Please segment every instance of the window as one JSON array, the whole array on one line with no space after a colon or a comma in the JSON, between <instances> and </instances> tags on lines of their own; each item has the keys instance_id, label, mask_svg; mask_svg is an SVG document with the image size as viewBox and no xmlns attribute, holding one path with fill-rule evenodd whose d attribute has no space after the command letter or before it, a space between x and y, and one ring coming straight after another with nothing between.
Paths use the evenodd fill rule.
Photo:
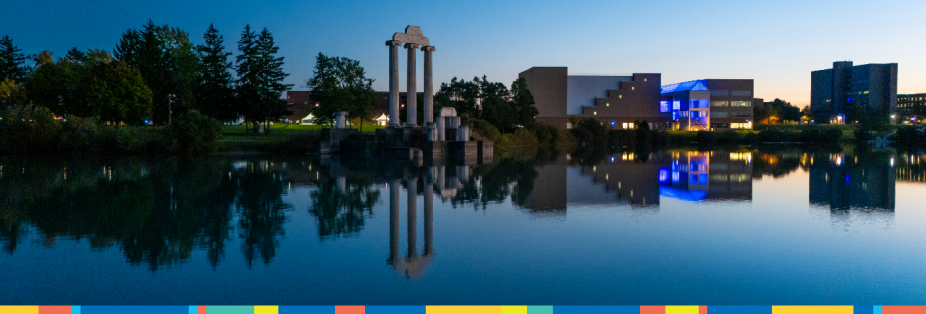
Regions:
<instances>
[{"instance_id":1,"label":"window","mask_svg":"<svg viewBox=\"0 0 926 314\"><path fill-rule=\"evenodd\" d=\"M635 127L634 123L623 123L622 125L624 129L634 129Z\"/></svg>"},{"instance_id":2,"label":"window","mask_svg":"<svg viewBox=\"0 0 926 314\"><path fill-rule=\"evenodd\" d=\"M622 98L622 95L619 95L619 98Z\"/></svg>"},{"instance_id":3,"label":"window","mask_svg":"<svg viewBox=\"0 0 926 314\"><path fill-rule=\"evenodd\" d=\"M699 99L699 107L702 108L709 108L709 100L707 99Z\"/></svg>"},{"instance_id":4,"label":"window","mask_svg":"<svg viewBox=\"0 0 926 314\"><path fill-rule=\"evenodd\" d=\"M683 111L682 113L681 111L681 116L684 117L688 117L689 113L688 111Z\"/></svg>"},{"instance_id":5,"label":"window","mask_svg":"<svg viewBox=\"0 0 926 314\"><path fill-rule=\"evenodd\" d=\"M730 124L728 123L711 123L711 128L717 129L721 129L730 128Z\"/></svg>"},{"instance_id":6,"label":"window","mask_svg":"<svg viewBox=\"0 0 926 314\"><path fill-rule=\"evenodd\" d=\"M680 110L680 101L673 101L673 110Z\"/></svg>"},{"instance_id":7,"label":"window","mask_svg":"<svg viewBox=\"0 0 926 314\"><path fill-rule=\"evenodd\" d=\"M752 129L752 123L731 123L730 126L730 128L737 129Z\"/></svg>"},{"instance_id":8,"label":"window","mask_svg":"<svg viewBox=\"0 0 926 314\"><path fill-rule=\"evenodd\" d=\"M606 103L606 107L609 107L609 103Z\"/></svg>"},{"instance_id":9,"label":"window","mask_svg":"<svg viewBox=\"0 0 926 314\"><path fill-rule=\"evenodd\" d=\"M742 90L735 90L731 91L731 96L752 96L752 91Z\"/></svg>"},{"instance_id":10,"label":"window","mask_svg":"<svg viewBox=\"0 0 926 314\"><path fill-rule=\"evenodd\" d=\"M667 101L660 101L660 112L669 112L669 102Z\"/></svg>"},{"instance_id":11,"label":"window","mask_svg":"<svg viewBox=\"0 0 926 314\"><path fill-rule=\"evenodd\" d=\"M696 99L692 99L694 100L690 100L690 103L689 107L692 108L698 108L698 100Z\"/></svg>"},{"instance_id":12,"label":"window","mask_svg":"<svg viewBox=\"0 0 926 314\"><path fill-rule=\"evenodd\" d=\"M710 93L711 96L728 96L729 94L730 93L726 90L711 90Z\"/></svg>"},{"instance_id":13,"label":"window","mask_svg":"<svg viewBox=\"0 0 926 314\"><path fill-rule=\"evenodd\" d=\"M635 87L631 87L631 90L635 90Z\"/></svg>"},{"instance_id":14,"label":"window","mask_svg":"<svg viewBox=\"0 0 926 314\"><path fill-rule=\"evenodd\" d=\"M593 111L593 115L597 115L597 114L596 110L594 113Z\"/></svg>"},{"instance_id":15,"label":"window","mask_svg":"<svg viewBox=\"0 0 926 314\"><path fill-rule=\"evenodd\" d=\"M732 112L734 113L730 113L730 117L735 118L751 118L752 114L747 112Z\"/></svg>"},{"instance_id":16,"label":"window","mask_svg":"<svg viewBox=\"0 0 926 314\"><path fill-rule=\"evenodd\" d=\"M727 112L719 112L713 111L710 113L710 117L715 118L725 118L729 117L729 113Z\"/></svg>"},{"instance_id":17,"label":"window","mask_svg":"<svg viewBox=\"0 0 926 314\"><path fill-rule=\"evenodd\" d=\"M750 107L751 105L751 101L731 101L730 104L733 107Z\"/></svg>"},{"instance_id":18,"label":"window","mask_svg":"<svg viewBox=\"0 0 926 314\"><path fill-rule=\"evenodd\" d=\"M725 107L729 106L729 102L727 101L711 101L710 104L711 107Z\"/></svg>"},{"instance_id":19,"label":"window","mask_svg":"<svg viewBox=\"0 0 926 314\"><path fill-rule=\"evenodd\" d=\"M647 78L644 78L644 82L648 81L647 80Z\"/></svg>"}]
</instances>

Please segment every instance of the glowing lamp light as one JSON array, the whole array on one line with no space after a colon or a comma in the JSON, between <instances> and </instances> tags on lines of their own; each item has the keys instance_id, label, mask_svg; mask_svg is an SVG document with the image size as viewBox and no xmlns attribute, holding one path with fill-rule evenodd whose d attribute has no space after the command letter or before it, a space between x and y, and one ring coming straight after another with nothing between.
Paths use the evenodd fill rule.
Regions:
<instances>
[{"instance_id":1,"label":"glowing lamp light","mask_svg":"<svg viewBox=\"0 0 926 314\"><path fill-rule=\"evenodd\" d=\"M314 105L317 107L320 105L317 103Z\"/></svg>"}]
</instances>

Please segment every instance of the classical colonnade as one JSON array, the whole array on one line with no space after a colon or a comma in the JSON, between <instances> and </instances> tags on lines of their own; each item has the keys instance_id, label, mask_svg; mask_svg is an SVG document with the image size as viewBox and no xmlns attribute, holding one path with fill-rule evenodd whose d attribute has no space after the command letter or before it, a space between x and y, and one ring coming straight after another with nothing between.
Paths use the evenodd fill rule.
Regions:
<instances>
[{"instance_id":1,"label":"classical colonnade","mask_svg":"<svg viewBox=\"0 0 926 314\"><path fill-rule=\"evenodd\" d=\"M432 64L432 53L437 49L430 45L428 38L423 36L421 28L409 24L404 33L395 33L392 40L386 41L389 51L389 90L390 94L389 113L389 127L401 127L400 115L399 90L398 47L404 45L407 50L407 101L406 105L407 115L406 127L417 127L417 117L416 54L418 49L424 52L424 96L423 100L424 112L423 122L426 126L433 122L433 87Z\"/></svg>"}]
</instances>

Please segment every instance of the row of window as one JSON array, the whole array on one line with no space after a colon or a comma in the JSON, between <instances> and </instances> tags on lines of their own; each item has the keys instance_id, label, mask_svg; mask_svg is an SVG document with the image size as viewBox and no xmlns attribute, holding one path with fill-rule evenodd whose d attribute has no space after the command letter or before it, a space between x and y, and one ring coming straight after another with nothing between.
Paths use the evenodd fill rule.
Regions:
<instances>
[{"instance_id":1,"label":"row of window","mask_svg":"<svg viewBox=\"0 0 926 314\"><path fill-rule=\"evenodd\" d=\"M725 107L729 106L734 107L748 107L752 105L752 101L711 101L710 104L713 107Z\"/></svg>"},{"instance_id":2,"label":"row of window","mask_svg":"<svg viewBox=\"0 0 926 314\"><path fill-rule=\"evenodd\" d=\"M715 118L751 118L751 114L749 113L737 112L727 112L717 111L713 111L710 113L710 117Z\"/></svg>"},{"instance_id":3,"label":"row of window","mask_svg":"<svg viewBox=\"0 0 926 314\"><path fill-rule=\"evenodd\" d=\"M752 127L752 123L711 123L711 128L718 129L730 128L733 129L751 129Z\"/></svg>"},{"instance_id":4,"label":"row of window","mask_svg":"<svg viewBox=\"0 0 926 314\"><path fill-rule=\"evenodd\" d=\"M746 90L734 90L730 91L726 90L711 90L710 93L711 96L747 96L751 97L752 95L752 91Z\"/></svg>"}]
</instances>

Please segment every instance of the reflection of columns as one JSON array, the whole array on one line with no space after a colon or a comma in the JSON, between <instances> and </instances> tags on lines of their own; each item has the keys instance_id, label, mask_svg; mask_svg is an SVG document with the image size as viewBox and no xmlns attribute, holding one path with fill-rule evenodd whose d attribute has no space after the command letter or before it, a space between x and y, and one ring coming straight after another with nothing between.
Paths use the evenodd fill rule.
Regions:
<instances>
[{"instance_id":1,"label":"reflection of columns","mask_svg":"<svg viewBox=\"0 0 926 314\"><path fill-rule=\"evenodd\" d=\"M423 81L424 87L423 94L424 118L423 122L426 124L433 121L433 87L432 64L432 52L436 50L434 46L425 46L420 49L424 52L424 83Z\"/></svg>"},{"instance_id":2,"label":"reflection of columns","mask_svg":"<svg viewBox=\"0 0 926 314\"><path fill-rule=\"evenodd\" d=\"M418 44L408 43L404 46L407 50L407 100L406 104L407 114L406 125L413 127L417 126L417 114L416 69L417 64L416 59L417 48L420 47Z\"/></svg>"},{"instance_id":3,"label":"reflection of columns","mask_svg":"<svg viewBox=\"0 0 926 314\"><path fill-rule=\"evenodd\" d=\"M408 256L413 257L417 255L417 247L416 243L417 237L417 195L417 178L410 178L407 182L407 216Z\"/></svg>"},{"instance_id":4,"label":"reflection of columns","mask_svg":"<svg viewBox=\"0 0 926 314\"><path fill-rule=\"evenodd\" d=\"M432 254L432 249L433 215L433 186L430 181L426 181L423 198L424 206L424 229L425 235L424 242L425 240L423 255L428 255Z\"/></svg>"},{"instance_id":5,"label":"reflection of columns","mask_svg":"<svg viewBox=\"0 0 926 314\"><path fill-rule=\"evenodd\" d=\"M400 184L398 179L394 179L389 183L390 201L390 262L393 266L399 259L398 253L399 249L399 204L399 186Z\"/></svg>"},{"instance_id":6,"label":"reflection of columns","mask_svg":"<svg viewBox=\"0 0 926 314\"><path fill-rule=\"evenodd\" d=\"M386 42L386 45L389 46L389 88L390 96L389 119L389 126L400 126L399 111L399 84L398 61L398 47L402 42L391 40Z\"/></svg>"}]
</instances>

